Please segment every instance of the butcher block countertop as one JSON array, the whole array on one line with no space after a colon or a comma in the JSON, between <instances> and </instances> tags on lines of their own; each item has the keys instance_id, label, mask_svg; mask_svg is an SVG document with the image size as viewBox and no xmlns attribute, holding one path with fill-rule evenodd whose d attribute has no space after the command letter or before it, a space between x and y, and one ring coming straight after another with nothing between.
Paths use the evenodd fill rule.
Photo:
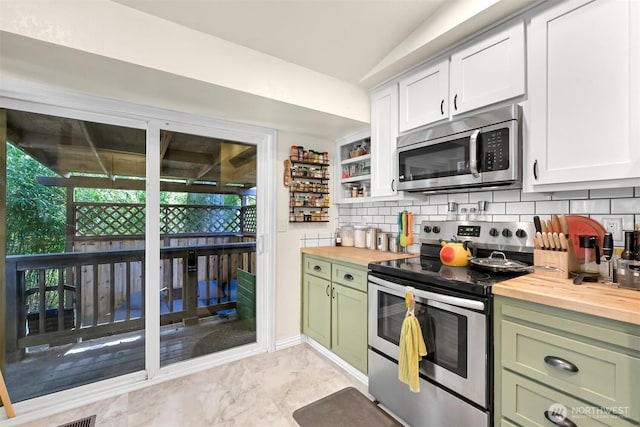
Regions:
<instances>
[{"instance_id":1,"label":"butcher block countertop","mask_svg":"<svg viewBox=\"0 0 640 427\"><path fill-rule=\"evenodd\" d=\"M325 246L321 247L313 247L301 248L301 252L307 254L336 260L364 266L366 267L369 263L408 258L419 256L419 253L399 253L385 252L360 248L339 246Z\"/></svg>"},{"instance_id":2,"label":"butcher block countertop","mask_svg":"<svg viewBox=\"0 0 640 427\"><path fill-rule=\"evenodd\" d=\"M555 278L534 274L529 274L494 284L491 289L494 294L537 303L616 320L640 325L640 291L620 288L615 285L609 285L584 282L579 285L573 285L572 280Z\"/></svg>"}]
</instances>

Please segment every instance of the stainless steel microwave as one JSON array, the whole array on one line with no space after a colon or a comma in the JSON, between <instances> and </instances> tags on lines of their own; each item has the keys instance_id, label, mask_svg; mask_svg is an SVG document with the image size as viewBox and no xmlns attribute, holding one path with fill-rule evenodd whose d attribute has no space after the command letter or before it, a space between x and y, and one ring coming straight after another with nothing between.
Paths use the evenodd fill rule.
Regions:
<instances>
[{"instance_id":1,"label":"stainless steel microwave","mask_svg":"<svg viewBox=\"0 0 640 427\"><path fill-rule=\"evenodd\" d=\"M465 191L495 188L522 188L522 165L521 106L514 104L406 134L398 137L398 189L417 192L456 191Z\"/></svg>"}]
</instances>

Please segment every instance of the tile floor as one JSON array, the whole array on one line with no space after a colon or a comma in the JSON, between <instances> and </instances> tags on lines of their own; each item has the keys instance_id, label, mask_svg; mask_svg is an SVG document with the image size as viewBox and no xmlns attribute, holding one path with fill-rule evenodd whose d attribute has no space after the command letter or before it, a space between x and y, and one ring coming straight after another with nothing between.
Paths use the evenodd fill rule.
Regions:
<instances>
[{"instance_id":1,"label":"tile floor","mask_svg":"<svg viewBox=\"0 0 640 427\"><path fill-rule=\"evenodd\" d=\"M202 372L122 395L65 413L53 415L44 420L24 424L30 427L55 426L97 413L96 427L176 426L180 427L221 426L262 426L277 427L298 426L292 416L293 411L318 399L348 386L353 386L366 394L366 386L342 370L307 344L302 344L271 353L266 353L213 368Z\"/></svg>"}]
</instances>

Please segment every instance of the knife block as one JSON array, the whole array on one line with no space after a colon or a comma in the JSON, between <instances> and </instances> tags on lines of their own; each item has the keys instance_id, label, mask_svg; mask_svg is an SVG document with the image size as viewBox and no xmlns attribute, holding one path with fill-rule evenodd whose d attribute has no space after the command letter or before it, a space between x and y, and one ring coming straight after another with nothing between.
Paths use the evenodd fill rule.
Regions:
<instances>
[{"instance_id":1,"label":"knife block","mask_svg":"<svg viewBox=\"0 0 640 427\"><path fill-rule=\"evenodd\" d=\"M561 269L564 271L557 271L541 269L535 269L535 274L546 276L566 279L570 278L570 271L577 271L577 262L573 246L572 241L568 239L567 251L563 251L539 249L534 249L534 265L539 266L548 266Z\"/></svg>"}]
</instances>

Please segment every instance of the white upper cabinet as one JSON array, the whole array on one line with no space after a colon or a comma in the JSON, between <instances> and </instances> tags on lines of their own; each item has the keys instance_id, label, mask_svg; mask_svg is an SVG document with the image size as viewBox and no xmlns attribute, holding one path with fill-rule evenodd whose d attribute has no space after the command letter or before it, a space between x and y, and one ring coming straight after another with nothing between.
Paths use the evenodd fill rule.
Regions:
<instances>
[{"instance_id":1,"label":"white upper cabinet","mask_svg":"<svg viewBox=\"0 0 640 427\"><path fill-rule=\"evenodd\" d=\"M371 93L371 197L393 197L398 194L396 182L397 170L396 150L398 131L398 86L394 84Z\"/></svg>"},{"instance_id":2,"label":"white upper cabinet","mask_svg":"<svg viewBox=\"0 0 640 427\"><path fill-rule=\"evenodd\" d=\"M448 119L452 116L517 97L525 94L525 52L524 23L519 21L509 26L493 31L457 51L447 58L436 63L432 63L412 71L405 75L398 81L399 93L399 132L404 132L442 120Z\"/></svg>"},{"instance_id":3,"label":"white upper cabinet","mask_svg":"<svg viewBox=\"0 0 640 427\"><path fill-rule=\"evenodd\" d=\"M399 131L404 132L426 124L449 118L449 98L448 94L449 78L449 59L432 66L418 71L403 78L399 82Z\"/></svg>"},{"instance_id":4,"label":"white upper cabinet","mask_svg":"<svg viewBox=\"0 0 640 427\"><path fill-rule=\"evenodd\" d=\"M529 35L529 150L524 179L525 191L554 191L640 185L640 2L636 0L573 0L556 4L532 18Z\"/></svg>"},{"instance_id":5,"label":"white upper cabinet","mask_svg":"<svg viewBox=\"0 0 640 427\"><path fill-rule=\"evenodd\" d=\"M474 109L525 94L525 52L524 23L520 21L465 48L451 55L451 109L452 115L460 114Z\"/></svg>"}]
</instances>

